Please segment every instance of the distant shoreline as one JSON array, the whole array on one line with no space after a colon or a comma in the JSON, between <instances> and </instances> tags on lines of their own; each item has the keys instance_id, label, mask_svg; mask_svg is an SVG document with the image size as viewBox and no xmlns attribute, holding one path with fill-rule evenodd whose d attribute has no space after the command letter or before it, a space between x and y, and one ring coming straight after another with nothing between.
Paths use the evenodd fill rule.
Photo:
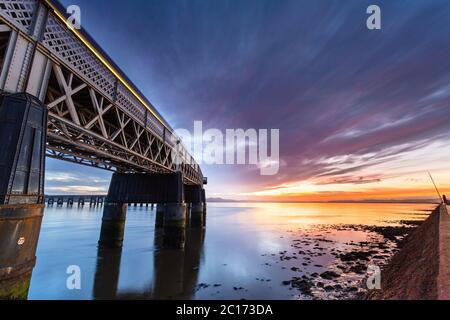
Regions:
<instances>
[{"instance_id":1,"label":"distant shoreline","mask_svg":"<svg viewBox=\"0 0 450 320\"><path fill-rule=\"evenodd\" d=\"M385 199L377 200L373 199L361 200L343 200L321 201L280 201L248 200L242 201L244 200L239 200L216 198L209 198L206 202L217 203L332 203L336 204L343 203L341 204L362 203L367 203L371 204L382 203L391 203L396 204L394 203L417 204L440 204L435 200L431 199L411 200L405 200Z\"/></svg>"},{"instance_id":2,"label":"distant shoreline","mask_svg":"<svg viewBox=\"0 0 450 320\"><path fill-rule=\"evenodd\" d=\"M283 203L287 204L302 203L306 204L308 203L327 204L325 203L336 204L440 204L435 200L430 199L418 200L372 200L350 201L352 200L344 201L284 201L268 201L248 200L244 201L242 200L238 200L215 198L206 199L206 203ZM60 197L65 199L70 198L83 198L88 199L92 197L106 197L106 194L90 195L54 195L49 194L45 195L46 198L51 197L56 198Z\"/></svg>"},{"instance_id":3,"label":"distant shoreline","mask_svg":"<svg viewBox=\"0 0 450 320\"><path fill-rule=\"evenodd\" d=\"M237 200L211 201L207 200L207 202L212 203L285 203L287 204L302 203L306 204L310 203L325 204L439 204L438 202L430 200L416 201L406 201L408 200L400 201L389 200L383 201L235 201Z\"/></svg>"}]
</instances>

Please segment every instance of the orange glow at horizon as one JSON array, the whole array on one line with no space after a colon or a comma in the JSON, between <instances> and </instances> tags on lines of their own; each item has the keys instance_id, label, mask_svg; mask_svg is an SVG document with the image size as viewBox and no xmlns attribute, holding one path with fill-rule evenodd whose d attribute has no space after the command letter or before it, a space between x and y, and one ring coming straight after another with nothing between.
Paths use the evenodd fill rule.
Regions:
<instances>
[{"instance_id":1,"label":"orange glow at horizon","mask_svg":"<svg viewBox=\"0 0 450 320\"><path fill-rule=\"evenodd\" d=\"M353 201L376 200L433 200L438 201L438 197L434 189L427 188L425 189L384 189L361 192L354 191L356 192L347 191L349 192L325 193L314 192L304 193L289 193L285 194L281 193L277 195L269 195L263 196L255 195L250 198L254 200L267 201L309 201L313 202L318 201ZM446 188L450 193L450 185Z\"/></svg>"},{"instance_id":2,"label":"orange glow at horizon","mask_svg":"<svg viewBox=\"0 0 450 320\"><path fill-rule=\"evenodd\" d=\"M430 171L434 178L441 195L450 193L450 152L450 147L447 141L437 141L422 148L412 151L398 154L394 157L372 163L352 155L338 158L338 157L319 160L329 166L325 168L332 174L321 174L299 181L287 181L264 187L258 190L250 190L246 192L222 194L223 197L241 200L264 201L352 201L391 200L395 201L415 200L440 201L437 193L428 174ZM346 172L343 174L333 174L333 172ZM355 167L362 169L348 170ZM350 165L347 160L352 157Z\"/></svg>"}]
</instances>

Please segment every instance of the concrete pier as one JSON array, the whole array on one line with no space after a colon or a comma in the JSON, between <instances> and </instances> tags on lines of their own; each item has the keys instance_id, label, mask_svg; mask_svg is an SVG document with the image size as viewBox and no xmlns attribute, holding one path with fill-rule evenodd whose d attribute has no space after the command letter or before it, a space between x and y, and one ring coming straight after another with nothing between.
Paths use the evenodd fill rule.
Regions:
<instances>
[{"instance_id":1,"label":"concrete pier","mask_svg":"<svg viewBox=\"0 0 450 320\"><path fill-rule=\"evenodd\" d=\"M0 255L0 299L27 299L32 272L36 262L36 257L35 255L39 237L44 209L44 204L37 205L4 205L0 206L0 242L1 246Z\"/></svg>"},{"instance_id":2,"label":"concrete pier","mask_svg":"<svg viewBox=\"0 0 450 320\"><path fill-rule=\"evenodd\" d=\"M185 203L167 203L164 208L164 221L163 225L164 231L164 247L169 248L183 248L185 244L186 231L187 211L187 207Z\"/></svg>"},{"instance_id":3,"label":"concrete pier","mask_svg":"<svg viewBox=\"0 0 450 320\"><path fill-rule=\"evenodd\" d=\"M194 203L191 205L190 220L190 226L194 228L203 227L204 225L204 220L203 222L204 216L204 204L202 203Z\"/></svg>"},{"instance_id":4,"label":"concrete pier","mask_svg":"<svg viewBox=\"0 0 450 320\"><path fill-rule=\"evenodd\" d=\"M164 209L164 227L180 227L184 228L186 225L186 217L187 207L185 203L166 203Z\"/></svg>"},{"instance_id":5,"label":"concrete pier","mask_svg":"<svg viewBox=\"0 0 450 320\"><path fill-rule=\"evenodd\" d=\"M112 178L106 199L102 227L102 232L99 243L120 246L123 239L123 229L125 224L126 210L126 204L131 204L135 207L139 205L157 203L155 222L155 229L164 228L164 238L167 246L178 247L184 246L187 223L192 222L193 227L202 227L204 223L204 203L202 199L205 190L200 185L184 185L181 171L172 173L139 174L133 173L115 173ZM191 215L188 210L188 204L193 210ZM192 216L192 221L188 220Z\"/></svg>"},{"instance_id":6,"label":"concrete pier","mask_svg":"<svg viewBox=\"0 0 450 320\"><path fill-rule=\"evenodd\" d=\"M44 186L45 148L47 120L47 109L39 100L27 94L16 94L12 95L0 95L0 144L2 148L0 155L0 299L26 299L32 272L36 259L35 255L42 221L44 206Z\"/></svg>"},{"instance_id":7,"label":"concrete pier","mask_svg":"<svg viewBox=\"0 0 450 320\"><path fill-rule=\"evenodd\" d=\"M189 204L189 209L188 213L189 225L192 227L203 227L205 224L206 215L205 192L203 186L199 185L185 185L184 188L185 197L185 201Z\"/></svg>"},{"instance_id":8,"label":"concrete pier","mask_svg":"<svg viewBox=\"0 0 450 320\"><path fill-rule=\"evenodd\" d=\"M124 236L126 217L127 204L118 203L110 203L106 202L104 207L103 214L101 230L100 234L99 245L102 246L114 248L115 247L122 247Z\"/></svg>"},{"instance_id":9,"label":"concrete pier","mask_svg":"<svg viewBox=\"0 0 450 320\"><path fill-rule=\"evenodd\" d=\"M204 188L202 188L202 195L203 211L203 226L206 227L207 213L207 208L206 197L206 193Z\"/></svg>"}]
</instances>

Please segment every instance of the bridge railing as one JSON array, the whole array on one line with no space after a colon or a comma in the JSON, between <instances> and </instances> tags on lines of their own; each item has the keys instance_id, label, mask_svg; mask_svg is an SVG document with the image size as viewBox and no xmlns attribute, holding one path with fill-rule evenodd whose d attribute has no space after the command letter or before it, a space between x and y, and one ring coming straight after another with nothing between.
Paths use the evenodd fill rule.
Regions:
<instances>
[{"instance_id":1,"label":"bridge railing","mask_svg":"<svg viewBox=\"0 0 450 320\"><path fill-rule=\"evenodd\" d=\"M87 81L107 98L116 103L136 119L145 124L161 138L163 138L164 125L149 112L146 111L147 109L117 78L98 58L94 56L78 38L64 25L57 18L50 14L47 20L42 44L55 55L63 61L73 71L83 79Z\"/></svg>"},{"instance_id":2,"label":"bridge railing","mask_svg":"<svg viewBox=\"0 0 450 320\"><path fill-rule=\"evenodd\" d=\"M15 25L19 29L23 32L28 34L30 32L33 21L33 15L36 9L38 4L36 0L0 0L0 15Z\"/></svg>"}]
</instances>

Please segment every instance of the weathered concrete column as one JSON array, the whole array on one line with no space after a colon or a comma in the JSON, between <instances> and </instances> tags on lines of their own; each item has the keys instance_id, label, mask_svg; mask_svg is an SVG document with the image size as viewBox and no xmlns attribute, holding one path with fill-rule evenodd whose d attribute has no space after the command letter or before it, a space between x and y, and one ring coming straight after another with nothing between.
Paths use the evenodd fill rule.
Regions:
<instances>
[{"instance_id":1,"label":"weathered concrete column","mask_svg":"<svg viewBox=\"0 0 450 320\"><path fill-rule=\"evenodd\" d=\"M44 209L44 185L45 151L47 120L47 109L39 100L27 94L0 95L0 144L2 149L0 153L0 299L26 299L28 294L32 271L36 261L36 251Z\"/></svg>"},{"instance_id":2,"label":"weathered concrete column","mask_svg":"<svg viewBox=\"0 0 450 320\"><path fill-rule=\"evenodd\" d=\"M172 234L171 238L173 238L174 243L184 243L184 230L186 226L186 205L184 201L183 179L181 171L172 173L157 173L153 174L123 173L115 173L112 178L106 202L109 203L158 203L157 212L155 222L156 228L162 228L167 229L167 233Z\"/></svg>"},{"instance_id":3,"label":"weathered concrete column","mask_svg":"<svg viewBox=\"0 0 450 320\"><path fill-rule=\"evenodd\" d=\"M0 211L0 299L26 299L27 297L33 269L36 262L36 252L44 209L44 205L1 205Z\"/></svg>"},{"instance_id":4,"label":"weathered concrete column","mask_svg":"<svg viewBox=\"0 0 450 320\"><path fill-rule=\"evenodd\" d=\"M184 203L169 203L164 205L164 227L185 227L186 225L186 213L187 205Z\"/></svg>"},{"instance_id":5,"label":"weathered concrete column","mask_svg":"<svg viewBox=\"0 0 450 320\"><path fill-rule=\"evenodd\" d=\"M204 220L204 204L200 202L201 203L193 203L191 206L190 225L193 228L203 227L204 225L203 218Z\"/></svg>"},{"instance_id":6,"label":"weathered concrete column","mask_svg":"<svg viewBox=\"0 0 450 320\"><path fill-rule=\"evenodd\" d=\"M207 205L205 202L203 205L203 226L206 227L207 215Z\"/></svg>"},{"instance_id":7,"label":"weathered concrete column","mask_svg":"<svg viewBox=\"0 0 450 320\"><path fill-rule=\"evenodd\" d=\"M184 185L185 200L189 205L190 210L189 211L189 226L194 228L203 227L204 225L204 211L205 207L204 202L204 190L201 185Z\"/></svg>"},{"instance_id":8,"label":"weathered concrete column","mask_svg":"<svg viewBox=\"0 0 450 320\"><path fill-rule=\"evenodd\" d=\"M126 216L127 205L122 203L112 203L106 202L104 207L101 230L100 234L99 245L112 248L117 247L122 247L124 236Z\"/></svg>"},{"instance_id":9,"label":"weathered concrete column","mask_svg":"<svg viewBox=\"0 0 450 320\"><path fill-rule=\"evenodd\" d=\"M206 220L207 208L206 197L205 190L206 189L202 188L202 195L203 211L203 225L205 228L206 224Z\"/></svg>"},{"instance_id":10,"label":"weathered concrete column","mask_svg":"<svg viewBox=\"0 0 450 320\"><path fill-rule=\"evenodd\" d=\"M163 224L164 232L164 246L167 248L183 248L185 244L186 231L186 227L187 207L185 203L167 203L164 208L164 226Z\"/></svg>"}]
</instances>

